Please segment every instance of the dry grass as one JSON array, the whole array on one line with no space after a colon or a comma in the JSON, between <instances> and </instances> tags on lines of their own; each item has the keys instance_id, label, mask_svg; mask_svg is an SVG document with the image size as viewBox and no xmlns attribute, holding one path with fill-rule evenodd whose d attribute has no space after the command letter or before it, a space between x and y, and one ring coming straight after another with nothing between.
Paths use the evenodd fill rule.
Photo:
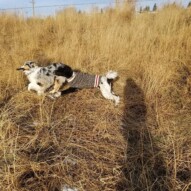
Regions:
<instances>
[{"instance_id":1,"label":"dry grass","mask_svg":"<svg viewBox=\"0 0 191 191\"><path fill-rule=\"evenodd\" d=\"M65 184L87 191L114 190L118 191L149 190L158 191L173 190L191 190L191 133L190 129L191 117L191 11L174 6L166 6L156 14L134 14L131 8L126 7L106 10L103 14L92 10L91 14L83 13L79 14L73 9L68 9L57 14L55 18L44 18L26 19L13 15L5 14L0 16L0 56L1 60L0 93L0 190L5 191L33 191L55 191ZM26 90L27 81L24 76L14 70L26 60L35 60L44 65L51 61L61 61L86 72L103 73L110 69L118 71L120 76L119 80L115 83L114 88L122 98L120 106L116 107L107 100L103 99L98 90L83 90L52 101L47 98L42 98Z\"/></svg>"}]
</instances>

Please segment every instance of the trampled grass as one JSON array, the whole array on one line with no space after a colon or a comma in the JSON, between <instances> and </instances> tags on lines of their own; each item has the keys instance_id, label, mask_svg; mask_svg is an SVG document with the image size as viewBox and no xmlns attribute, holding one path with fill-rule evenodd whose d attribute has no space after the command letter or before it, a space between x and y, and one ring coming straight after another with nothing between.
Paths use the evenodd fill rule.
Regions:
<instances>
[{"instance_id":1,"label":"trampled grass","mask_svg":"<svg viewBox=\"0 0 191 191\"><path fill-rule=\"evenodd\" d=\"M0 67L1 71L0 80L0 191L27 191L52 191L59 190L64 185L87 191L117 191L134 190L138 191L147 190L159 191L172 190L191 190L191 132L190 128L191 118L191 11L174 5L165 7L155 14L146 13L140 14L135 14L132 8L126 6L107 10L101 13L95 10L90 13L79 13L73 8L57 13L56 17L25 19L16 15L4 14L0 16ZM110 101L103 99L98 89L80 91L60 98L55 101L42 97L38 97L35 93L27 92L27 79L15 69L27 60L37 60L41 66L53 62L63 62L85 72L102 74L112 69L119 73L119 78L114 84L114 91L121 96L121 103L117 108Z\"/></svg>"}]
</instances>

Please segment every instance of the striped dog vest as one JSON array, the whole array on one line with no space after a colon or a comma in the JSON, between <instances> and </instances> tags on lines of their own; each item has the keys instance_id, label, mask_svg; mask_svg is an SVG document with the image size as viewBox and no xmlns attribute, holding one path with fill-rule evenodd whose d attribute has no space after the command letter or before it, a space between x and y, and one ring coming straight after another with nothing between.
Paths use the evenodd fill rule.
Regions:
<instances>
[{"instance_id":1,"label":"striped dog vest","mask_svg":"<svg viewBox=\"0 0 191 191\"><path fill-rule=\"evenodd\" d=\"M98 75L93 75L85 73L77 72L76 73L76 74L73 80L69 82L70 87L77 88L91 88L98 87L100 83L100 76Z\"/></svg>"}]
</instances>

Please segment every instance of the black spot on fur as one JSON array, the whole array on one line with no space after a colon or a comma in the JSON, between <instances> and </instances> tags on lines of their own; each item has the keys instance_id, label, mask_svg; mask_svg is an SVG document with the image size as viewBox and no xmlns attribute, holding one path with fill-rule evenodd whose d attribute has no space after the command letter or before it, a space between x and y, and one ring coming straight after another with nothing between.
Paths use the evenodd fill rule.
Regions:
<instances>
[{"instance_id":1,"label":"black spot on fur","mask_svg":"<svg viewBox=\"0 0 191 191\"><path fill-rule=\"evenodd\" d=\"M107 79L108 84L111 84L113 80L114 79Z\"/></svg>"},{"instance_id":2,"label":"black spot on fur","mask_svg":"<svg viewBox=\"0 0 191 191\"><path fill-rule=\"evenodd\" d=\"M37 85L41 86L42 88L43 84L39 82L38 82L37 81Z\"/></svg>"},{"instance_id":3,"label":"black spot on fur","mask_svg":"<svg viewBox=\"0 0 191 191\"><path fill-rule=\"evenodd\" d=\"M111 89L113 89L113 83L111 83L115 80L111 79L107 79L107 82L110 86L111 84Z\"/></svg>"},{"instance_id":4,"label":"black spot on fur","mask_svg":"<svg viewBox=\"0 0 191 191\"><path fill-rule=\"evenodd\" d=\"M46 68L41 68L40 71L40 73L46 74L47 70Z\"/></svg>"},{"instance_id":5,"label":"black spot on fur","mask_svg":"<svg viewBox=\"0 0 191 191\"><path fill-rule=\"evenodd\" d=\"M61 66L57 68L59 69L55 70L54 74L58 76L63 76L67 78L68 78L72 77L73 73L73 70L71 69L72 68L66 65L63 66Z\"/></svg>"}]
</instances>

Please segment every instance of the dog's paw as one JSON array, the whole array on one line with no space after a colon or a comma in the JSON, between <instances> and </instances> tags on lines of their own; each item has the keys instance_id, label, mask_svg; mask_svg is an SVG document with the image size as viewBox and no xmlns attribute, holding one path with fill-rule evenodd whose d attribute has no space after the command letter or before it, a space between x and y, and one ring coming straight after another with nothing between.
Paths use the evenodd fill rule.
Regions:
<instances>
[{"instance_id":1,"label":"dog's paw","mask_svg":"<svg viewBox=\"0 0 191 191\"><path fill-rule=\"evenodd\" d=\"M52 95L55 95L53 96L57 98L61 96L61 92L56 92Z\"/></svg>"},{"instance_id":2,"label":"dog's paw","mask_svg":"<svg viewBox=\"0 0 191 191\"><path fill-rule=\"evenodd\" d=\"M42 91L39 91L37 92L38 96L44 96L46 94Z\"/></svg>"},{"instance_id":3,"label":"dog's paw","mask_svg":"<svg viewBox=\"0 0 191 191\"><path fill-rule=\"evenodd\" d=\"M52 90L48 93L50 94L54 94L55 92L55 90Z\"/></svg>"},{"instance_id":4,"label":"dog's paw","mask_svg":"<svg viewBox=\"0 0 191 191\"><path fill-rule=\"evenodd\" d=\"M48 94L47 97L53 100L57 99L56 98L56 96L55 98L53 94Z\"/></svg>"},{"instance_id":5,"label":"dog's paw","mask_svg":"<svg viewBox=\"0 0 191 191\"><path fill-rule=\"evenodd\" d=\"M61 92L56 92L52 94L49 93L47 96L48 97L53 100L54 100L59 97L61 96Z\"/></svg>"}]
</instances>

